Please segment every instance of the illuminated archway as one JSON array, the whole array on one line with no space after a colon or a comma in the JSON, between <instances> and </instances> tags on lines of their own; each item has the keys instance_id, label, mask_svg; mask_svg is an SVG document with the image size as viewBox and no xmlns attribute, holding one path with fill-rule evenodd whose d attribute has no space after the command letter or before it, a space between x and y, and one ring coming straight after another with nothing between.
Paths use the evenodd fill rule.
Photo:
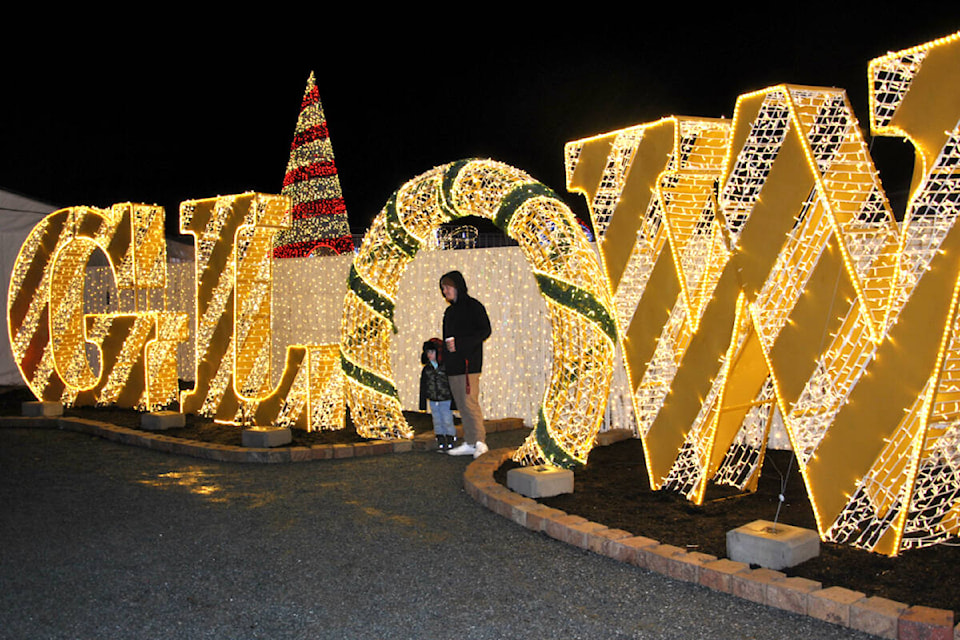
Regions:
<instances>
[{"instance_id":1,"label":"illuminated archway","mask_svg":"<svg viewBox=\"0 0 960 640\"><path fill-rule=\"evenodd\" d=\"M341 356L346 382L346 396L358 434L368 437L410 437L411 431L404 419L393 378L389 347L395 328L393 317L398 287L405 268L432 232L444 222L471 215L490 219L519 244L532 269L551 317L553 333L553 367L535 429L515 457L524 463L548 462L567 467L585 462L600 424L608 393L617 334L609 291L594 253L570 210L552 191L519 169L494 161L470 159L439 166L411 180L393 194L368 231L351 267L341 326Z\"/></svg>"}]
</instances>

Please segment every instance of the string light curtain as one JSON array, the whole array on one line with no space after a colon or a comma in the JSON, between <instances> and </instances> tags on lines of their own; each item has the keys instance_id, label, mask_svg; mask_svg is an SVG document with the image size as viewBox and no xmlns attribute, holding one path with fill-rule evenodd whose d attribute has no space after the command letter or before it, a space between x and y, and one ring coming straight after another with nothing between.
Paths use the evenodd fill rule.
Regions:
<instances>
[{"instance_id":1,"label":"string light curtain","mask_svg":"<svg viewBox=\"0 0 960 640\"><path fill-rule=\"evenodd\" d=\"M391 344L390 356L402 409L417 411L419 399L420 350L425 337L440 336L442 316L446 304L438 293L438 275L456 269L468 275L471 291L486 304L494 330L485 353L484 374L481 402L487 419L519 417L529 426L535 425L551 369L552 347L550 318L529 265L518 246L468 250L420 250L401 278L396 312L398 331ZM280 384L288 345L338 343L347 276L353 256L343 255L276 260L273 269L272 385ZM178 345L177 369L180 380L193 381L195 373L193 338L193 317L194 267L192 263L168 263L167 308L189 315L190 336ZM85 291L87 313L107 312L115 304L116 290L109 268L88 267ZM632 400L625 386L620 392L612 388L602 430L632 428Z\"/></svg>"}]
</instances>

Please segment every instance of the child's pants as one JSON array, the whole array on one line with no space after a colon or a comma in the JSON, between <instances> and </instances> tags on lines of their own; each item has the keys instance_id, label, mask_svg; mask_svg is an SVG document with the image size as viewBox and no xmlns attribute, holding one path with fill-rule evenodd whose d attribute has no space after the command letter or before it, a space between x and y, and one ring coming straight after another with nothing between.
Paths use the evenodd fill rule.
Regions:
<instances>
[{"instance_id":1,"label":"child's pants","mask_svg":"<svg viewBox=\"0 0 960 640\"><path fill-rule=\"evenodd\" d=\"M434 431L436 435L448 435L453 436L456 434L452 412L450 408L451 400L439 401L428 400L433 423Z\"/></svg>"}]
</instances>

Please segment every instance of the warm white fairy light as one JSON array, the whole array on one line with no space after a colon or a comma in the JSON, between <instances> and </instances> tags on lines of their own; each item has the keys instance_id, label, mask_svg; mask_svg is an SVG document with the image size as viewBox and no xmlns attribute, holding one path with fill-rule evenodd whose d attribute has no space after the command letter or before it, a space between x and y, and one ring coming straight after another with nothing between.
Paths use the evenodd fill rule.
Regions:
<instances>
[{"instance_id":1,"label":"warm white fairy light","mask_svg":"<svg viewBox=\"0 0 960 640\"><path fill-rule=\"evenodd\" d=\"M289 202L286 197L250 193L184 202L181 207L181 230L197 237L196 282L206 284L196 289L196 372L194 389L182 395L183 410L203 414L227 423L290 426L311 430L344 428L344 420L339 348L328 344L282 344L275 350L286 354L286 360L273 372L273 243L275 233L289 223ZM302 315L308 310L301 308L290 312Z\"/></svg>"},{"instance_id":2,"label":"warm white fairy light","mask_svg":"<svg viewBox=\"0 0 960 640\"><path fill-rule=\"evenodd\" d=\"M719 416L734 359L741 351L742 347L748 336L749 326L745 298L741 295L736 302L737 309L734 324L734 337L726 352L718 361L718 367L705 397L693 422L675 463L663 481L662 487L678 491L688 496L698 504L702 502L708 478Z\"/></svg>"},{"instance_id":3,"label":"warm white fairy light","mask_svg":"<svg viewBox=\"0 0 960 640\"><path fill-rule=\"evenodd\" d=\"M289 203L286 198L256 194L239 195L188 201L181 204L180 231L195 236L196 252L196 324L195 337L197 370L195 389L183 394L181 401L184 411L209 416L225 422L232 422L249 414L249 402L262 394L269 381L258 362L269 358L269 350L263 349L264 337L269 345L270 304L269 299L269 274L263 276L264 264L268 270L273 236L278 228L289 220L284 217ZM235 371L240 384L235 383ZM259 331L250 331L255 325Z\"/></svg>"},{"instance_id":4,"label":"warm white fairy light","mask_svg":"<svg viewBox=\"0 0 960 640\"><path fill-rule=\"evenodd\" d=\"M591 209L593 220L594 230L598 238L604 238L611 216L619 204L624 185L633 159L644 133L644 127L635 127L618 132L614 141L596 193L593 198Z\"/></svg>"},{"instance_id":5,"label":"warm white fairy light","mask_svg":"<svg viewBox=\"0 0 960 640\"><path fill-rule=\"evenodd\" d=\"M580 462L585 462L593 443L593 437L602 419L602 404L595 399L607 397L612 373L611 368L615 344L597 323L587 322L581 314L545 295L554 330L553 371L543 405L543 417L547 432L566 454ZM596 259L582 237L566 207L558 201L544 198L530 200L514 214L509 227L510 235L517 239L534 272L550 278L581 286L592 284L594 289L591 293L599 298L606 293L602 277ZM516 455L535 463L546 459L540 445L531 437Z\"/></svg>"},{"instance_id":6,"label":"warm white fairy light","mask_svg":"<svg viewBox=\"0 0 960 640\"><path fill-rule=\"evenodd\" d=\"M662 249L667 237L665 231L655 234L653 246L639 235L631 253L614 296L614 303L616 307L618 324L621 328L629 327L649 277L655 264L655 258ZM653 200L650 206L652 210L651 215L662 215L658 200Z\"/></svg>"},{"instance_id":7,"label":"warm white fairy light","mask_svg":"<svg viewBox=\"0 0 960 640\"><path fill-rule=\"evenodd\" d=\"M898 373L892 356L877 360L898 322L918 323L917 306L941 309L953 323L955 297L948 308L928 288L915 300L923 278L953 278L936 271L960 207L960 188L954 178L960 140L954 113L940 125L901 109L921 110L943 97L938 92L903 100L914 87L954 86L960 58L960 33L870 63L872 121L876 133L906 137L916 146L920 171L902 229L894 220L857 122L842 90L781 86L740 96L732 124L739 147L727 149L716 213L725 233L715 233L708 206L698 203L694 181L687 180L685 192L675 192L683 177L669 166L629 166L629 172L660 171L658 194L645 208L665 220L680 293L674 301L646 285L661 259L642 227L626 262L620 249L601 242L609 277L623 288L627 270L644 317L662 319L645 331L660 333L635 377L638 430L643 439L653 486L668 485L699 501L708 478L744 487L755 481L773 398L779 406L809 491L822 536L888 553L957 535L959 473L955 469L957 430L949 426L960 419L960 341L945 332L931 377L868 468L862 451L848 471L829 434L839 419L845 426L863 422L864 442L880 436L890 425L854 417L853 411L877 412L877 406L892 401L885 395L852 410L849 405L864 378L892 379ZM597 167L596 138L567 145L567 184L585 193L611 229L623 216L636 218L636 205L608 211L610 180ZM714 287L734 274L747 299L737 312L736 330L716 326L719 305L734 305L728 286L725 300L715 300ZM686 352L696 335L711 332L730 343L719 363L706 359L702 346L690 363ZM660 121L605 135L608 167L626 166L618 137L659 125ZM671 392L687 398L692 389L673 389L680 370L686 385L697 379L699 412L670 403ZM791 327L796 308L809 316L814 308L828 327L819 340L805 327ZM770 375L765 378L737 363L747 349L759 349ZM918 327L910 334L926 336L915 348L916 357L928 357L938 330ZM852 495L830 480L841 473L861 477ZM758 225L785 230L782 238L748 232ZM941 77L913 84L925 71L924 62L936 59L932 73ZM592 166L593 185L584 185L577 164ZM699 198L710 200L708 174L703 172ZM781 156L793 158L794 164L772 171ZM640 177L615 174L623 185L641 181ZM797 358L798 349L813 350L810 363ZM619 308L618 319L627 323L634 311ZM726 415L745 416L735 430ZM837 275L812 279L817 268ZM834 462L826 466L817 461L821 452ZM648 340L627 330L627 339ZM760 210L765 222L751 223ZM713 319L697 329L702 316ZM610 272L619 263L630 269Z\"/></svg>"},{"instance_id":8,"label":"warm white fairy light","mask_svg":"<svg viewBox=\"0 0 960 640\"><path fill-rule=\"evenodd\" d=\"M678 365L678 354L684 353L692 333L685 331L686 325L687 307L679 298L671 311L668 321L664 325L659 337L654 355L648 366L643 372L639 386L635 390L635 397L638 431L641 436L646 436L658 414L668 393Z\"/></svg>"},{"instance_id":9,"label":"warm white fairy light","mask_svg":"<svg viewBox=\"0 0 960 640\"><path fill-rule=\"evenodd\" d=\"M175 399L177 383L174 355L175 345L183 339L184 315L165 312L162 294L165 274L162 207L127 203L104 210L80 206L55 212L39 223L27 238L15 263L8 294L8 325L14 357L30 389L41 399L74 404L113 404L144 409L167 405ZM96 250L107 259L106 279L113 294L111 314L91 316L85 302L97 292L87 285L88 262ZM100 361L98 374L90 366L87 344L94 346L93 358Z\"/></svg>"},{"instance_id":10,"label":"warm white fairy light","mask_svg":"<svg viewBox=\"0 0 960 640\"><path fill-rule=\"evenodd\" d=\"M348 223L347 214L325 116L313 73L311 71L304 94L283 184L282 195L289 197L291 202L291 224L276 235L274 257L291 258L352 252L353 245Z\"/></svg>"},{"instance_id":11,"label":"warm white fairy light","mask_svg":"<svg viewBox=\"0 0 960 640\"><path fill-rule=\"evenodd\" d=\"M26 239L15 266L8 295L8 326L14 358L37 397L78 404L97 402L151 408L174 398L177 352L186 332L183 310L196 303L194 336L197 389L183 397L186 406L232 422L249 417L309 428L337 424L342 371L361 434L409 436L393 374L390 337L397 329L400 274L441 223L465 214L496 218L520 243L553 325L551 372L537 430L516 455L524 462L582 463L594 440L618 335L653 485L665 484L700 500L710 477L742 487L755 480L774 396L800 464L822 536L887 553L940 542L960 531L960 345L956 312L959 287L943 298L956 277L959 135L957 115L930 108L944 93L927 88L958 86L960 33L877 59L869 67L873 133L905 137L916 149L918 167L905 222L895 223L855 118L842 90L782 85L741 96L732 122L674 117L566 145L567 186L587 194L600 242L601 271L564 206L522 171L489 161L470 161L437 168L404 185L377 219L354 263L341 320L343 332L339 349L301 341L288 349L283 370L271 362L271 308L276 301L269 242L287 205L275 196L236 196L183 203L182 227L197 237L197 295L190 300L163 294L171 279L192 282L182 269L165 270L161 208L120 204L108 211L79 207L50 214ZM872 379L892 380L902 373L911 398L896 425L889 418L893 401L881 392L867 404L857 393ZM930 374L897 369L894 336L911 343L910 357L927 358ZM693 411L670 400L676 383L693 370L698 397ZM797 307L825 324L820 340L793 326ZM854 423L867 444L838 464L837 443L849 439ZM99 250L108 258L97 287L86 285L89 259ZM310 174L301 184L312 195L332 194L326 176ZM755 233L757 213L783 236ZM720 354L697 346L697 341L727 341ZM647 145L658 161L648 167L636 160ZM740 362L749 351L767 375ZM309 142L311 153L328 151L320 137ZM772 168L782 155L794 162L779 173ZM104 300L100 315L87 305L91 296Z\"/></svg>"},{"instance_id":12,"label":"warm white fairy light","mask_svg":"<svg viewBox=\"0 0 960 640\"><path fill-rule=\"evenodd\" d=\"M339 344L286 345L286 358L280 379L273 392L267 396L258 399L252 409L256 424L268 424L280 427L294 427L307 431L344 429L345 425L345 406L343 392L344 380L341 366Z\"/></svg>"},{"instance_id":13,"label":"warm white fairy light","mask_svg":"<svg viewBox=\"0 0 960 640\"><path fill-rule=\"evenodd\" d=\"M480 402L486 419L517 417L530 426L535 425L551 370L552 348L550 317L532 272L519 247L499 247L462 251L420 250L403 275L398 289L395 316L398 333L392 335L390 356L399 398L404 410L417 410L419 401L420 352L425 339L440 335L443 313L446 307L437 284L440 274L457 269L465 275L471 295L484 302L493 328L492 336L485 342ZM339 296L335 301L337 308L342 305L344 290L342 283Z\"/></svg>"},{"instance_id":14,"label":"warm white fairy light","mask_svg":"<svg viewBox=\"0 0 960 640\"><path fill-rule=\"evenodd\" d=\"M807 285L812 269L826 246L831 229L822 207L816 190L812 190L797 215L795 224L788 234L769 276L760 290L752 307L755 316L754 327L766 350L771 349L775 339L788 321L791 312Z\"/></svg>"},{"instance_id":15,"label":"warm white fairy light","mask_svg":"<svg viewBox=\"0 0 960 640\"><path fill-rule=\"evenodd\" d=\"M356 258L344 307L341 342L351 413L359 432L408 435L388 353L396 325L394 316L401 273L438 225L455 217L474 215L492 219L517 240L535 275L551 315L554 332L552 371L537 428L515 456L524 463L549 461L568 466L585 460L603 416L603 405L595 400L608 394L616 330L607 291L594 255L570 212L551 192L518 169L488 160L472 160L440 166L404 184L392 198L371 227Z\"/></svg>"},{"instance_id":16,"label":"warm white fairy light","mask_svg":"<svg viewBox=\"0 0 960 640\"><path fill-rule=\"evenodd\" d=\"M665 220L665 206L671 208L678 222L683 218L696 221L713 210L712 191L723 160L730 129L730 122L710 119L666 118L649 124L569 143L566 158L567 185L569 190L582 192L587 196L595 228L603 228L598 248L613 291L621 339L630 341L634 332L647 330L639 324L633 326L633 318L655 267L668 246L669 233ZM688 328L683 336L676 334L666 340L662 336L652 357L656 365L623 359L628 379L636 390L635 415L637 432L645 432L659 409L660 401L652 398L667 392L678 358L692 333ZM690 234L682 234L682 227L674 234L683 245L679 254L698 263L710 259L712 243L708 243L706 253L685 250ZM663 157L663 164L634 166L633 159L641 145L648 145L648 157ZM603 162L600 186L588 188L583 180ZM690 318L688 309L675 309L671 318L681 318L681 324L667 323L677 331L684 331L682 323ZM616 208L620 211L615 221L616 234L606 234ZM688 266L687 273L696 280L700 272ZM628 189L627 175L632 169L633 175ZM708 222L707 231L711 232L716 223Z\"/></svg>"},{"instance_id":17,"label":"warm white fairy light","mask_svg":"<svg viewBox=\"0 0 960 640\"><path fill-rule=\"evenodd\" d=\"M726 454L713 480L718 484L724 484L744 490L750 487L756 488L767 444L770 420L772 416L775 399L775 390L772 380L768 379L750 408L741 427Z\"/></svg>"}]
</instances>

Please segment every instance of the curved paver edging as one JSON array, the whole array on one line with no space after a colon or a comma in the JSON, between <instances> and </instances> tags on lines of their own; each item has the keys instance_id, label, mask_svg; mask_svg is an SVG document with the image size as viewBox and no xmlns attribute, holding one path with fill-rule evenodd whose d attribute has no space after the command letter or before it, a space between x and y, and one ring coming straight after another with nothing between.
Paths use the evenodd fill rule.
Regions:
<instances>
[{"instance_id":1,"label":"curved paver edging","mask_svg":"<svg viewBox=\"0 0 960 640\"><path fill-rule=\"evenodd\" d=\"M905 640L919 638L960 638L960 625L954 628L953 612L924 606L911 606L880 597L867 597L864 593L839 587L823 588L820 582L798 577L787 577L784 573L762 568L753 570L746 564L698 552L693 552L619 529L611 529L601 524L547 506L509 490L494 479L493 474L513 453L513 449L495 449L470 464L464 474L464 486L467 493L486 508L525 527L572 545L679 580L695 583L742 598L883 637Z\"/></svg>"},{"instance_id":2,"label":"curved paver edging","mask_svg":"<svg viewBox=\"0 0 960 640\"><path fill-rule=\"evenodd\" d=\"M74 431L96 436L111 441L181 455L217 461L251 463L283 463L401 453L425 448L428 443L417 440L386 440L347 444L332 444L275 448L258 448L218 444L175 437L111 424L104 422L74 417L41 418L37 417L0 417L0 425L12 428L50 428Z\"/></svg>"},{"instance_id":3,"label":"curved paver edging","mask_svg":"<svg viewBox=\"0 0 960 640\"><path fill-rule=\"evenodd\" d=\"M0 427L17 428L43 428L69 430L96 436L114 442L197 458L228 462L255 463L284 463L346 458L430 450L436 447L434 435L428 432L415 436L412 440L402 439L378 440L349 444L329 444L272 448L258 448L218 444L181 438L119 426L104 422L75 417L45 417L1 416ZM522 420L514 418L485 421L486 431L493 432L515 429L523 426Z\"/></svg>"}]
</instances>

